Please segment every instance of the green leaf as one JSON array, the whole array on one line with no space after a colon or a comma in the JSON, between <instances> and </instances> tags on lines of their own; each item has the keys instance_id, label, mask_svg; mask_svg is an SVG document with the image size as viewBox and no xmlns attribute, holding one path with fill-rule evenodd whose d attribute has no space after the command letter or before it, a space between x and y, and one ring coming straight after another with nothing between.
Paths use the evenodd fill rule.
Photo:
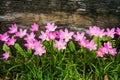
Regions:
<instances>
[{"instance_id":1,"label":"green leaf","mask_svg":"<svg viewBox=\"0 0 120 80\"><path fill-rule=\"evenodd\" d=\"M106 73L109 69L111 64L113 64L113 62L110 62L110 63L106 65L104 69L104 73Z\"/></svg>"},{"instance_id":2,"label":"green leaf","mask_svg":"<svg viewBox=\"0 0 120 80\"><path fill-rule=\"evenodd\" d=\"M27 55L31 55L32 54L32 50L31 49L27 49L26 53L26 57Z\"/></svg>"},{"instance_id":3,"label":"green leaf","mask_svg":"<svg viewBox=\"0 0 120 80\"><path fill-rule=\"evenodd\" d=\"M116 47L116 40L111 40L112 46L112 47Z\"/></svg>"},{"instance_id":4,"label":"green leaf","mask_svg":"<svg viewBox=\"0 0 120 80\"><path fill-rule=\"evenodd\" d=\"M25 52L22 48L17 42L14 46L14 47L17 51L19 53L23 56L25 57L26 56Z\"/></svg>"},{"instance_id":5,"label":"green leaf","mask_svg":"<svg viewBox=\"0 0 120 80\"><path fill-rule=\"evenodd\" d=\"M97 69L97 65L96 67L92 62L91 65L95 70L96 77L99 76L100 73L98 67Z\"/></svg>"},{"instance_id":6,"label":"green leaf","mask_svg":"<svg viewBox=\"0 0 120 80\"><path fill-rule=\"evenodd\" d=\"M5 44L3 46L3 51L7 52L8 50L10 53L10 47Z\"/></svg>"},{"instance_id":7,"label":"green leaf","mask_svg":"<svg viewBox=\"0 0 120 80\"><path fill-rule=\"evenodd\" d=\"M71 52L75 52L76 51L75 44L74 45L73 41L70 41L68 44L68 46Z\"/></svg>"},{"instance_id":8,"label":"green leaf","mask_svg":"<svg viewBox=\"0 0 120 80\"><path fill-rule=\"evenodd\" d=\"M58 49L54 47L53 46L53 51L56 52L58 52Z\"/></svg>"},{"instance_id":9,"label":"green leaf","mask_svg":"<svg viewBox=\"0 0 120 80\"><path fill-rule=\"evenodd\" d=\"M118 74L114 74L114 80L118 80L119 76L118 78Z\"/></svg>"},{"instance_id":10,"label":"green leaf","mask_svg":"<svg viewBox=\"0 0 120 80\"><path fill-rule=\"evenodd\" d=\"M49 47L50 45L48 41L45 41L41 42L45 47Z\"/></svg>"},{"instance_id":11,"label":"green leaf","mask_svg":"<svg viewBox=\"0 0 120 80\"><path fill-rule=\"evenodd\" d=\"M101 41L100 43L101 39L100 37L96 37L94 36L93 39L94 41L98 46L97 45L98 49L101 45Z\"/></svg>"},{"instance_id":12,"label":"green leaf","mask_svg":"<svg viewBox=\"0 0 120 80\"><path fill-rule=\"evenodd\" d=\"M111 39L109 37L105 36L101 39L104 41L109 41Z\"/></svg>"}]
</instances>

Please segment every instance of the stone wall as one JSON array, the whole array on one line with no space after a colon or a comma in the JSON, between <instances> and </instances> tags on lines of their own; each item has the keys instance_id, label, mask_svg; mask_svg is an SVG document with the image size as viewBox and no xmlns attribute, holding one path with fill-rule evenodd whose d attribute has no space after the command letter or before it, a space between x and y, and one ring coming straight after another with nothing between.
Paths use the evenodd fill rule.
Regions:
<instances>
[{"instance_id":1,"label":"stone wall","mask_svg":"<svg viewBox=\"0 0 120 80\"><path fill-rule=\"evenodd\" d=\"M5 29L1 26L8 26L13 23L16 23L24 27L30 26L32 23L36 22L43 26L44 25L48 22L54 22L59 26L64 27L68 26L69 28L78 30L78 28L89 27L87 26L96 25L102 27L117 27L119 26L120 18L120 1L118 0L0 0L0 29L3 30Z\"/></svg>"},{"instance_id":2,"label":"stone wall","mask_svg":"<svg viewBox=\"0 0 120 80\"><path fill-rule=\"evenodd\" d=\"M0 12L1 12L0 14L2 14L14 12L29 12L38 13L40 12L47 13L45 12L49 13L47 12L57 11L72 12L72 13L75 12L89 12L93 13L97 12L95 13L104 12L110 12L114 13L112 12L116 13L120 12L120 1L118 0L1 0L0 3Z\"/></svg>"}]
</instances>

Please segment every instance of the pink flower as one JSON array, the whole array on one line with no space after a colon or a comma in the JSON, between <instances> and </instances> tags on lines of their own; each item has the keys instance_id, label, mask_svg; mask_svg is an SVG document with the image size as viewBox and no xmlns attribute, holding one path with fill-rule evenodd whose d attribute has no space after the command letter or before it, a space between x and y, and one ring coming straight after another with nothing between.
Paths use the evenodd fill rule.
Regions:
<instances>
[{"instance_id":1,"label":"pink flower","mask_svg":"<svg viewBox=\"0 0 120 80\"><path fill-rule=\"evenodd\" d=\"M61 34L60 32L60 39L64 39L67 43L71 38L72 40L72 37L74 33L75 32L68 32L68 29L65 29L65 31L60 30Z\"/></svg>"},{"instance_id":2,"label":"pink flower","mask_svg":"<svg viewBox=\"0 0 120 80\"><path fill-rule=\"evenodd\" d=\"M104 54L108 54L109 50L109 48L108 47L104 47L102 46L100 47L102 51Z\"/></svg>"},{"instance_id":3,"label":"pink flower","mask_svg":"<svg viewBox=\"0 0 120 80\"><path fill-rule=\"evenodd\" d=\"M115 30L115 28L112 28L111 31L108 27L107 30L106 35L112 38L114 38Z\"/></svg>"},{"instance_id":4,"label":"pink flower","mask_svg":"<svg viewBox=\"0 0 120 80\"><path fill-rule=\"evenodd\" d=\"M56 33L57 32L49 32L48 36L50 40L55 40L56 36L57 36Z\"/></svg>"},{"instance_id":5,"label":"pink flower","mask_svg":"<svg viewBox=\"0 0 120 80\"><path fill-rule=\"evenodd\" d=\"M116 34L120 35L120 28L117 28L116 30Z\"/></svg>"},{"instance_id":6,"label":"pink flower","mask_svg":"<svg viewBox=\"0 0 120 80\"><path fill-rule=\"evenodd\" d=\"M16 41L16 40L13 35L12 38L8 38L6 42L4 43L7 44L9 46L14 45Z\"/></svg>"},{"instance_id":7,"label":"pink flower","mask_svg":"<svg viewBox=\"0 0 120 80\"><path fill-rule=\"evenodd\" d=\"M97 54L97 56L102 57L103 57L104 54L109 54L113 55L113 56L117 54L116 49L117 48L112 48L112 43L108 42L103 44L105 45L103 46L102 46L98 49Z\"/></svg>"},{"instance_id":8,"label":"pink flower","mask_svg":"<svg viewBox=\"0 0 120 80\"><path fill-rule=\"evenodd\" d=\"M3 41L7 41L7 40L9 37L7 33L7 32L3 34L0 34L0 40Z\"/></svg>"},{"instance_id":9,"label":"pink flower","mask_svg":"<svg viewBox=\"0 0 120 80\"><path fill-rule=\"evenodd\" d=\"M31 26L30 31L34 31L32 32L37 31L38 31L38 29L39 25L35 23L32 25Z\"/></svg>"},{"instance_id":10,"label":"pink flower","mask_svg":"<svg viewBox=\"0 0 120 80\"><path fill-rule=\"evenodd\" d=\"M60 38L61 32L61 30L57 31L55 31L56 35L56 38Z\"/></svg>"},{"instance_id":11,"label":"pink flower","mask_svg":"<svg viewBox=\"0 0 120 80\"><path fill-rule=\"evenodd\" d=\"M105 34L104 29L100 30L99 28L98 31L97 31L95 36L97 36L103 38L101 37L105 36Z\"/></svg>"},{"instance_id":12,"label":"pink flower","mask_svg":"<svg viewBox=\"0 0 120 80\"><path fill-rule=\"evenodd\" d=\"M48 32L55 31L55 29L58 27L54 25L56 24L52 23L47 23L46 27L45 25L46 30L50 31Z\"/></svg>"},{"instance_id":13,"label":"pink flower","mask_svg":"<svg viewBox=\"0 0 120 80\"><path fill-rule=\"evenodd\" d=\"M32 31L29 35L28 33L27 36L23 39L27 41L35 40L34 37L35 39L35 35Z\"/></svg>"},{"instance_id":14,"label":"pink flower","mask_svg":"<svg viewBox=\"0 0 120 80\"><path fill-rule=\"evenodd\" d=\"M104 46L101 46L102 52L106 54L108 54L109 50L112 48L112 44L109 42L105 43L104 42Z\"/></svg>"},{"instance_id":15,"label":"pink flower","mask_svg":"<svg viewBox=\"0 0 120 80\"><path fill-rule=\"evenodd\" d=\"M102 37L105 35L104 29L101 30L99 27L95 26L91 26L90 26L88 31L87 29L87 33L91 36Z\"/></svg>"},{"instance_id":16,"label":"pink flower","mask_svg":"<svg viewBox=\"0 0 120 80\"><path fill-rule=\"evenodd\" d=\"M83 38L87 38L84 36L86 34L83 32L80 34L78 31L77 34L73 35L73 36L75 39L75 41L79 41L83 39Z\"/></svg>"},{"instance_id":17,"label":"pink flower","mask_svg":"<svg viewBox=\"0 0 120 80\"><path fill-rule=\"evenodd\" d=\"M66 49L66 45L65 47L66 43L67 42L64 42L61 38L58 42L56 39L54 46L56 48L59 50L64 49Z\"/></svg>"},{"instance_id":18,"label":"pink flower","mask_svg":"<svg viewBox=\"0 0 120 80\"><path fill-rule=\"evenodd\" d=\"M86 31L89 35L93 36L97 35L96 34L99 29L99 27L95 26L90 26L88 30Z\"/></svg>"},{"instance_id":19,"label":"pink flower","mask_svg":"<svg viewBox=\"0 0 120 80\"><path fill-rule=\"evenodd\" d=\"M17 31L18 27L16 26L18 25L14 24L10 27L9 26L9 31L7 32L12 33L18 32Z\"/></svg>"},{"instance_id":20,"label":"pink flower","mask_svg":"<svg viewBox=\"0 0 120 80\"><path fill-rule=\"evenodd\" d=\"M7 52L3 53L2 57L3 55L2 59L7 60L8 60L9 56L10 56L10 52Z\"/></svg>"},{"instance_id":21,"label":"pink flower","mask_svg":"<svg viewBox=\"0 0 120 80\"><path fill-rule=\"evenodd\" d=\"M96 50L97 43L96 45L92 39L86 46L90 51L92 50Z\"/></svg>"},{"instance_id":22,"label":"pink flower","mask_svg":"<svg viewBox=\"0 0 120 80\"><path fill-rule=\"evenodd\" d=\"M44 53L46 53L45 47L42 46L37 48L36 49L34 53L34 55L40 55L40 56Z\"/></svg>"},{"instance_id":23,"label":"pink flower","mask_svg":"<svg viewBox=\"0 0 120 80\"><path fill-rule=\"evenodd\" d=\"M104 54L106 54L102 52L102 48L99 48L97 52L97 56L99 57L103 57Z\"/></svg>"},{"instance_id":24,"label":"pink flower","mask_svg":"<svg viewBox=\"0 0 120 80\"><path fill-rule=\"evenodd\" d=\"M19 32L16 32L16 36L17 36L21 38L22 38L26 35L27 31L27 29L24 30L20 29Z\"/></svg>"},{"instance_id":25,"label":"pink flower","mask_svg":"<svg viewBox=\"0 0 120 80\"><path fill-rule=\"evenodd\" d=\"M79 41L79 45L85 47L87 46L85 45L87 45L89 41L83 38L83 39Z\"/></svg>"},{"instance_id":26,"label":"pink flower","mask_svg":"<svg viewBox=\"0 0 120 80\"><path fill-rule=\"evenodd\" d=\"M30 40L32 41L26 41L28 42L23 45L28 49L34 49L34 41Z\"/></svg>"},{"instance_id":27,"label":"pink flower","mask_svg":"<svg viewBox=\"0 0 120 80\"><path fill-rule=\"evenodd\" d=\"M39 42L41 41L35 40L34 43L34 51L35 49L34 55L40 55L40 56L44 53L46 53L45 47L43 47L43 45Z\"/></svg>"},{"instance_id":28,"label":"pink flower","mask_svg":"<svg viewBox=\"0 0 120 80\"><path fill-rule=\"evenodd\" d=\"M34 42L34 50L36 50L38 48L44 46L39 42L41 41L36 40L32 41Z\"/></svg>"},{"instance_id":29,"label":"pink flower","mask_svg":"<svg viewBox=\"0 0 120 80\"><path fill-rule=\"evenodd\" d=\"M111 49L112 47L112 43L108 42L106 43L104 43L104 47L108 48L106 49Z\"/></svg>"},{"instance_id":30,"label":"pink flower","mask_svg":"<svg viewBox=\"0 0 120 80\"><path fill-rule=\"evenodd\" d=\"M110 55L115 56L117 53L116 48L112 48L109 50L109 54L112 54Z\"/></svg>"},{"instance_id":31,"label":"pink flower","mask_svg":"<svg viewBox=\"0 0 120 80\"><path fill-rule=\"evenodd\" d=\"M46 31L46 32L41 31L41 35L38 37L43 40L41 41L45 41L45 40L49 41L49 37L48 36L49 32Z\"/></svg>"}]
</instances>

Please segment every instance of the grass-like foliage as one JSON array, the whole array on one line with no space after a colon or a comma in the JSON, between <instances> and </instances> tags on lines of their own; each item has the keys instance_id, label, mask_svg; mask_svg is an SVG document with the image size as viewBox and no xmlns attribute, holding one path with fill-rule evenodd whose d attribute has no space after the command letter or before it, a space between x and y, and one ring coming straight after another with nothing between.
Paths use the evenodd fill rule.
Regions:
<instances>
[{"instance_id":1,"label":"grass-like foliage","mask_svg":"<svg viewBox=\"0 0 120 80\"><path fill-rule=\"evenodd\" d=\"M10 26L8 31L4 33L0 34L1 51L0 54L1 58L0 59L0 76L2 79L19 80L109 80L107 79L114 80L120 80L120 48L119 50L120 42L120 28L104 29L100 29L99 27L95 26L90 26L89 29L84 32L74 32L70 31L66 28L64 29L56 30L57 26L53 23L48 23L45 27L45 31L40 31L39 29L39 25L35 23L31 25L30 29L21 29L15 24L14 24Z\"/></svg>"}]
</instances>

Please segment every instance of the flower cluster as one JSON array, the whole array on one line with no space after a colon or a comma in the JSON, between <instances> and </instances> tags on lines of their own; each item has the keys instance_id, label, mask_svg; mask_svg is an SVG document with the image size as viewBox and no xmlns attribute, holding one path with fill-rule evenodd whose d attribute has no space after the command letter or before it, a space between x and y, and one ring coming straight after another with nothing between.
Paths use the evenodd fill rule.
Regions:
<instances>
[{"instance_id":1,"label":"flower cluster","mask_svg":"<svg viewBox=\"0 0 120 80\"><path fill-rule=\"evenodd\" d=\"M15 44L17 40L16 41L16 37L23 39L26 43L24 43L24 46L28 49L34 50L34 55L40 55L40 56L44 53L46 53L46 49L44 45L41 43L45 41L50 41L50 40L54 41L54 42L53 46L59 50L63 49L67 49L66 48L67 43L71 40L77 41L79 45L88 49L91 51L93 50L97 50L96 51L97 56L102 57L106 54L110 54L114 56L116 53L117 55L116 48L112 48L112 43L108 42L103 44L105 45L98 47L98 44L93 40L88 40L85 36L85 32L81 32L82 33L78 32L74 33L75 32L70 32L67 28L58 30L58 31L56 30L57 26L53 23L47 23L46 27L45 25L46 30L45 31L41 31L41 33L38 37L35 35L35 31L39 31L39 25L37 23L33 23L35 24L31 25L30 30L29 28L30 32L28 34L27 30L28 31L27 29L21 29L21 27L18 31L18 26L15 24L14 24L10 27L9 28L8 32L6 32L2 34L0 34L0 41L5 42L3 43L9 46L14 46L14 44ZM112 38L114 38L114 34L120 35L120 28L117 28L115 32L115 28L109 29L108 27L105 32L105 29L100 29L99 27L95 26L90 26L88 30L86 32L87 33L91 36L103 38L105 36ZM7 60L9 58L10 52L7 52L3 53L3 59Z\"/></svg>"},{"instance_id":2,"label":"flower cluster","mask_svg":"<svg viewBox=\"0 0 120 80\"><path fill-rule=\"evenodd\" d=\"M97 45L98 44L95 44L93 40L90 41L86 39L85 34L83 31L81 34L78 32L76 32L78 33L72 36L75 38L75 41L78 41L80 46L82 46L90 50L91 51L92 50L96 50L97 48L96 49Z\"/></svg>"},{"instance_id":3,"label":"flower cluster","mask_svg":"<svg viewBox=\"0 0 120 80\"><path fill-rule=\"evenodd\" d=\"M113 39L115 34L118 35L120 35L120 28L117 28L115 32L115 28L110 29L108 28L107 27L106 31L103 29L98 28L100 27L94 26L92 27L88 27L90 28L86 31L90 36L94 36L99 37L101 38L105 36L110 38ZM112 47L112 43L108 42L104 42L103 44L105 45L103 45L99 48L98 49L96 53L98 57L102 57L106 54L110 54L114 56L115 55L117 54L117 50L116 52L117 49Z\"/></svg>"},{"instance_id":4,"label":"flower cluster","mask_svg":"<svg viewBox=\"0 0 120 80\"><path fill-rule=\"evenodd\" d=\"M99 27L95 26L90 26L88 30L86 31L90 36L103 37L105 34L104 29L101 30Z\"/></svg>"},{"instance_id":5,"label":"flower cluster","mask_svg":"<svg viewBox=\"0 0 120 80\"><path fill-rule=\"evenodd\" d=\"M100 29L99 27L95 26L90 26L88 30L86 32L91 36L101 37L102 39L103 36L107 36L113 38L114 38L115 33L116 34L120 35L120 28L117 28L115 32L115 28L109 29L108 27L105 32L105 29Z\"/></svg>"},{"instance_id":6,"label":"flower cluster","mask_svg":"<svg viewBox=\"0 0 120 80\"><path fill-rule=\"evenodd\" d=\"M97 52L97 56L102 57L104 56L102 55L109 54L110 54L114 56L116 53L117 55L116 48L112 48L112 43L108 42L107 43L103 43L105 44L99 48Z\"/></svg>"}]
</instances>

